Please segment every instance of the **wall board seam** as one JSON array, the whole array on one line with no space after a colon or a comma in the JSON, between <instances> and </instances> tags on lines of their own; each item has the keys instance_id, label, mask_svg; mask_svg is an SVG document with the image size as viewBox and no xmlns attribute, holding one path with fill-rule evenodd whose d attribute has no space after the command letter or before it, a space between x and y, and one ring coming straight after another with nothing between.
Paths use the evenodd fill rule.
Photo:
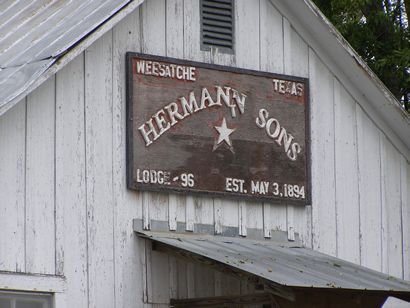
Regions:
<instances>
[{"instance_id":1,"label":"wall board seam","mask_svg":"<svg viewBox=\"0 0 410 308\"><path fill-rule=\"evenodd\" d=\"M24 268L21 272L26 272L27 264L27 223L27 217L27 135L28 131L27 126L28 121L27 114L28 103L26 102L28 101L27 96L24 99L25 108L24 123L25 121L24 136L24 189L23 187L24 193L24 218L23 216L24 225L23 229L24 235L24 246L23 244L24 250Z\"/></svg>"},{"instance_id":2,"label":"wall board seam","mask_svg":"<svg viewBox=\"0 0 410 308\"><path fill-rule=\"evenodd\" d=\"M111 111L111 140L112 144L111 151L111 183L112 187L111 191L112 199L112 236L113 250L112 254L113 260L113 293L115 306L117 303L117 290L116 279L117 275L116 270L116 257L117 253L116 248L116 235L117 217L116 213L117 207L117 199L115 196L115 172L114 168L115 164L115 152L114 148L115 138L115 134L114 115L115 117L114 108L114 62L115 56L114 33L113 28L110 30L111 34L111 77L112 75L111 82Z\"/></svg>"},{"instance_id":3,"label":"wall board seam","mask_svg":"<svg viewBox=\"0 0 410 308\"><path fill-rule=\"evenodd\" d=\"M406 269L405 268L406 264L405 259L405 237L404 228L405 230L404 221L404 206L406 202L407 204L407 193L406 189L407 185L407 172L406 161L403 155L400 155L400 212L401 234L401 240L402 248L401 252L402 262L402 279L405 279L405 273Z\"/></svg>"},{"instance_id":4,"label":"wall board seam","mask_svg":"<svg viewBox=\"0 0 410 308\"><path fill-rule=\"evenodd\" d=\"M85 208L85 215L86 249L86 257L85 255L87 271L86 269L87 289L87 304L90 305L90 291L89 293L90 288L89 261L90 261L89 256L89 238L88 207L88 183L86 179L88 178L88 163L87 159L88 155L87 150L87 111L86 113L87 105L87 96L86 92L87 86L86 81L87 83L86 72L86 57L85 55L86 51L82 52L83 62L83 74L84 78L83 83L84 90L83 95L83 118L84 144L83 142L84 150L84 173L85 177L84 186Z\"/></svg>"},{"instance_id":5,"label":"wall board seam","mask_svg":"<svg viewBox=\"0 0 410 308\"><path fill-rule=\"evenodd\" d=\"M359 147L358 126L357 104L357 101L353 99L354 107L354 119L355 135L356 149L355 153L357 162L356 169L357 167L357 175L358 181L357 179L357 184L358 200L357 198L358 204L358 223L359 230L358 228L359 234L359 264L362 264L362 240L361 242L362 237L361 230L362 232L362 227L361 222L362 224L361 200L360 183L361 177L360 168Z\"/></svg>"},{"instance_id":6,"label":"wall board seam","mask_svg":"<svg viewBox=\"0 0 410 308\"><path fill-rule=\"evenodd\" d=\"M339 229L338 231L339 225L338 223L339 211L337 195L337 185L338 179L336 173L337 169L337 165L336 158L337 160L336 151L336 126L335 113L336 95L337 95L336 91L341 91L336 85L336 81L334 75L330 69L325 65L326 69L330 72L333 78L332 87L332 96L333 100L332 104L333 134L333 149L334 153L333 166L334 188L334 195L335 205L334 203L335 209L335 224L336 242L335 249L336 247L335 253L337 257L339 254ZM325 63L319 58L324 65Z\"/></svg>"},{"instance_id":7,"label":"wall board seam","mask_svg":"<svg viewBox=\"0 0 410 308\"><path fill-rule=\"evenodd\" d=\"M57 232L57 216L58 218L57 211L57 74L54 74L54 130L54 245L55 249L54 258L54 273L57 274L59 273L57 271L58 265Z\"/></svg>"}]
</instances>

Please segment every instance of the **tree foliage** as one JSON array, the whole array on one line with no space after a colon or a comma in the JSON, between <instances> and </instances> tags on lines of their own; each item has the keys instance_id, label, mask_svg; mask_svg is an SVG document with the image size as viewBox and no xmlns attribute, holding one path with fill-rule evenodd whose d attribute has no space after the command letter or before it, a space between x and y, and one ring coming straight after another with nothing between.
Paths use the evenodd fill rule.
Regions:
<instances>
[{"instance_id":1,"label":"tree foliage","mask_svg":"<svg viewBox=\"0 0 410 308\"><path fill-rule=\"evenodd\" d=\"M402 104L407 111L410 112L410 35L408 24L410 13L410 0L313 0L322 11L326 15L384 83Z\"/></svg>"}]
</instances>

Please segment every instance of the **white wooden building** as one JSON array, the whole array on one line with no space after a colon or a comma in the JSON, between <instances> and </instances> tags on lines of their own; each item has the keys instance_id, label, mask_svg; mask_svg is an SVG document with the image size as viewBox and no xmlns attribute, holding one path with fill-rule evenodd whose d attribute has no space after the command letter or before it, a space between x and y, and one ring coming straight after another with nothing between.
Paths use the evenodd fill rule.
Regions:
<instances>
[{"instance_id":1,"label":"white wooden building","mask_svg":"<svg viewBox=\"0 0 410 308\"><path fill-rule=\"evenodd\" d=\"M39 296L35 307L108 307L169 307L171 299L234 296L252 293L255 287L250 283L200 264L152 249L152 241L139 237L134 229L158 231L199 233L210 226L215 236L236 235L245 240L250 238L271 239L283 235L291 242L300 240L305 247L405 280L410 281L410 117L380 81L309 0L234 0L234 53L223 53L216 48L206 51L201 49L200 0L93 1L100 6L93 11L115 2L115 10L78 19L73 27L82 24L81 37L62 32L60 36L67 40L65 48L29 54L38 42L32 39L37 25L41 34L50 31L57 22L47 24L48 17L65 11L57 3L38 0L29 3L6 1L0 4L0 108L0 308L13 300L13 291L51 294L51 299ZM129 191L126 181L126 74L125 53L129 51L193 61L309 78L312 205L296 206L282 202L262 202L182 194ZM60 2L69 11L87 1ZM16 19L13 9L33 18ZM20 74L11 74L9 70L21 67ZM12 8L20 4L32 9ZM20 52L10 50L16 45Z\"/></svg>"}]
</instances>

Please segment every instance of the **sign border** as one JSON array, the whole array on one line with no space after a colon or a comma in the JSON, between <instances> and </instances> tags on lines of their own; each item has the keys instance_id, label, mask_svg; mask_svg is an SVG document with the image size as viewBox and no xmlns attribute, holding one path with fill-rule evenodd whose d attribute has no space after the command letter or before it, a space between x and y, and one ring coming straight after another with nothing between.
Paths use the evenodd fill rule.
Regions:
<instances>
[{"instance_id":1,"label":"sign border","mask_svg":"<svg viewBox=\"0 0 410 308\"><path fill-rule=\"evenodd\" d=\"M287 204L302 205L311 205L312 203L311 143L310 110L311 112L309 79L307 78L247 69L187 60L141 53L137 52L126 52L126 113L126 177L128 189L141 191L164 192L171 192L183 194L193 194L199 196L207 196L224 197L234 199L278 202ZM133 90L132 59L136 57L146 60L174 63L180 65L191 66L228 72L280 79L283 79L298 82L302 82L306 84L305 98L306 102L305 113L305 138L306 160L306 184L307 192L305 200L286 199L278 197L269 197L258 195L252 195L230 192L200 191L188 188L166 187L155 186L151 187L139 185L133 182L133 165L134 165L132 132L133 128Z\"/></svg>"}]
</instances>

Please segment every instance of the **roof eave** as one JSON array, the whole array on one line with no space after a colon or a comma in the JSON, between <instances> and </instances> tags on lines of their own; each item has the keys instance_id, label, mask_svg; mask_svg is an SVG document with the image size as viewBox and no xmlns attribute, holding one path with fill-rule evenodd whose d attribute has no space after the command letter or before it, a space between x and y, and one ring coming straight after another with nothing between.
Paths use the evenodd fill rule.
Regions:
<instances>
[{"instance_id":1,"label":"roof eave","mask_svg":"<svg viewBox=\"0 0 410 308\"><path fill-rule=\"evenodd\" d=\"M107 20L89 34L70 48L62 55L43 73L33 82L13 99L11 101L0 107L0 116L7 112L11 108L33 91L49 78L55 74L77 56L79 55L92 44L115 26L119 22L145 1L143 0L134 0L129 2L129 3Z\"/></svg>"},{"instance_id":2,"label":"roof eave","mask_svg":"<svg viewBox=\"0 0 410 308\"><path fill-rule=\"evenodd\" d=\"M326 55L334 61L338 71L342 72L351 85L355 86L362 98L355 96L355 97L366 112L366 106L363 106L363 99L369 102L374 111L383 119L403 143L408 148L403 152L409 153L410 145L410 114L403 109L399 102L389 90L364 61L316 6L311 0L300 0L296 1L280 1L280 5L282 6L295 17L296 22L302 26L297 29L307 32L315 40ZM340 77L334 71L336 78ZM279 4L274 1L273 4Z\"/></svg>"}]
</instances>

